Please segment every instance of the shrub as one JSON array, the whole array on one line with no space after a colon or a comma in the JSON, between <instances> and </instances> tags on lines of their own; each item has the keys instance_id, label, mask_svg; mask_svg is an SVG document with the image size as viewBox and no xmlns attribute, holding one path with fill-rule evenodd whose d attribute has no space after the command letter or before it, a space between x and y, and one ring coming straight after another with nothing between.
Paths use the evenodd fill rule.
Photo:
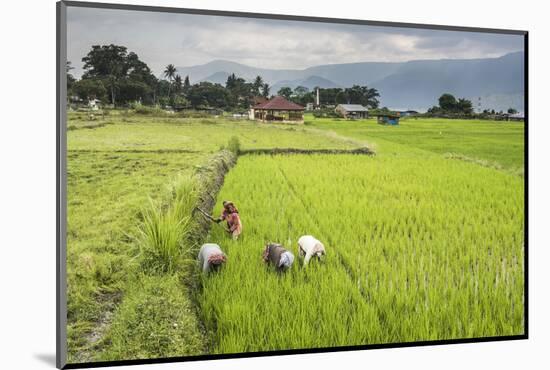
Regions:
<instances>
[{"instance_id":1,"label":"shrub","mask_svg":"<svg viewBox=\"0 0 550 370\"><path fill-rule=\"evenodd\" d=\"M149 206L142 211L143 222L138 226L137 238L141 256L141 265L147 271L155 273L174 272L182 258L189 255L192 246L187 242L188 233L192 230L191 219L192 211L196 201L196 192L195 185L192 179L188 177L178 177L170 186L167 199L159 203L150 200Z\"/></svg>"},{"instance_id":2,"label":"shrub","mask_svg":"<svg viewBox=\"0 0 550 370\"><path fill-rule=\"evenodd\" d=\"M238 137L234 136L232 136L228 142L227 147L227 149L234 153L235 154L239 154L240 150L240 143Z\"/></svg>"},{"instance_id":3,"label":"shrub","mask_svg":"<svg viewBox=\"0 0 550 370\"><path fill-rule=\"evenodd\" d=\"M162 116L167 115L165 111L158 107L153 107L141 105L135 105L134 109L133 107L133 111L135 114L144 115L149 115Z\"/></svg>"}]
</instances>

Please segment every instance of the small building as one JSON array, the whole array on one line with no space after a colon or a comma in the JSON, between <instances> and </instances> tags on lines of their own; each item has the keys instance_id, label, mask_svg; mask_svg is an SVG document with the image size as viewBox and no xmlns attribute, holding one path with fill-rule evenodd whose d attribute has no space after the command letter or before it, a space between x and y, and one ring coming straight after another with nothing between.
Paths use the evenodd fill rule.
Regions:
<instances>
[{"instance_id":1,"label":"small building","mask_svg":"<svg viewBox=\"0 0 550 370\"><path fill-rule=\"evenodd\" d=\"M304 119L304 107L298 104L289 101L281 96L276 96L271 99L263 103L258 104L252 107L249 114L250 118L256 120L264 122L273 122L271 121L294 123L303 123Z\"/></svg>"},{"instance_id":2,"label":"small building","mask_svg":"<svg viewBox=\"0 0 550 370\"><path fill-rule=\"evenodd\" d=\"M347 119L357 119L368 118L368 109L362 105L356 104L340 104L335 107L335 112Z\"/></svg>"},{"instance_id":3,"label":"small building","mask_svg":"<svg viewBox=\"0 0 550 370\"><path fill-rule=\"evenodd\" d=\"M400 117L404 117L413 116L418 114L418 111L410 110L404 110L396 112L399 113Z\"/></svg>"},{"instance_id":4,"label":"small building","mask_svg":"<svg viewBox=\"0 0 550 370\"><path fill-rule=\"evenodd\" d=\"M512 121L524 121L524 113L518 112L519 113L510 114L508 115L507 120Z\"/></svg>"},{"instance_id":5,"label":"small building","mask_svg":"<svg viewBox=\"0 0 550 370\"><path fill-rule=\"evenodd\" d=\"M400 114L398 113L382 113L376 115L378 124L389 125L398 125L399 123Z\"/></svg>"}]
</instances>

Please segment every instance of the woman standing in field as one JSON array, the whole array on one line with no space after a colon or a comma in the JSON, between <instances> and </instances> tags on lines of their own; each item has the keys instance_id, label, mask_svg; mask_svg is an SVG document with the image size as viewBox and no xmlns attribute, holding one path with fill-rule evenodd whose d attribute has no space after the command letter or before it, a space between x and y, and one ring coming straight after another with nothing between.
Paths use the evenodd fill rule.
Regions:
<instances>
[{"instance_id":1,"label":"woman standing in field","mask_svg":"<svg viewBox=\"0 0 550 370\"><path fill-rule=\"evenodd\" d=\"M218 223L223 221L227 221L228 231L232 236L233 239L236 240L242 232L242 225L240 217L238 211L233 202L229 201L223 201L223 209L220 217L214 221Z\"/></svg>"}]
</instances>

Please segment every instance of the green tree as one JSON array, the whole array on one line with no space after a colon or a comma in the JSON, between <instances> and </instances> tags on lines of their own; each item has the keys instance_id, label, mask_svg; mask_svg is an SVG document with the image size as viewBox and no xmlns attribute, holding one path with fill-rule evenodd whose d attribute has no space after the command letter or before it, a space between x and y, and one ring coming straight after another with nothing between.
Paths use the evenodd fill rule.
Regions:
<instances>
[{"instance_id":1,"label":"green tree","mask_svg":"<svg viewBox=\"0 0 550 370\"><path fill-rule=\"evenodd\" d=\"M73 84L73 91L80 99L87 100L95 99L96 98L101 100L106 96L107 90L104 85L102 79L92 78L88 78L77 81Z\"/></svg>"},{"instance_id":2,"label":"green tree","mask_svg":"<svg viewBox=\"0 0 550 370\"><path fill-rule=\"evenodd\" d=\"M338 104L347 102L347 98L343 91L343 89L339 88L324 88L319 90L319 96L320 104Z\"/></svg>"},{"instance_id":3,"label":"green tree","mask_svg":"<svg viewBox=\"0 0 550 370\"><path fill-rule=\"evenodd\" d=\"M307 103L311 103L315 101L315 97L314 93L310 91L307 87L301 86L297 86L294 90L292 95L291 97L292 101L303 106L307 105Z\"/></svg>"},{"instance_id":4,"label":"green tree","mask_svg":"<svg viewBox=\"0 0 550 370\"><path fill-rule=\"evenodd\" d=\"M85 63L83 67L85 72L82 79L93 78L101 78L105 80L110 91L110 95L112 104L116 105L116 94L118 90L118 81L125 76L128 69L127 64L127 47L111 44L109 45L93 45L91 51L81 60Z\"/></svg>"},{"instance_id":5,"label":"green tree","mask_svg":"<svg viewBox=\"0 0 550 370\"><path fill-rule=\"evenodd\" d=\"M344 91L340 89L339 90L341 91L337 91L332 102L338 104L349 104L351 100L348 94Z\"/></svg>"},{"instance_id":6,"label":"green tree","mask_svg":"<svg viewBox=\"0 0 550 370\"><path fill-rule=\"evenodd\" d=\"M464 114L469 115L473 114L473 106L471 101L464 98L459 98L456 105L456 108L458 112Z\"/></svg>"},{"instance_id":7,"label":"green tree","mask_svg":"<svg viewBox=\"0 0 550 370\"><path fill-rule=\"evenodd\" d=\"M171 84L174 77L175 77L176 73L176 69L174 65L172 64L168 64L170 65L167 65L163 73L164 77L166 77L167 78L169 83ZM168 93L168 97L170 97L170 88L171 86L169 84Z\"/></svg>"},{"instance_id":8,"label":"green tree","mask_svg":"<svg viewBox=\"0 0 550 370\"><path fill-rule=\"evenodd\" d=\"M187 74L184 80L183 87L184 94L188 92L191 85L190 82L189 77Z\"/></svg>"},{"instance_id":9,"label":"green tree","mask_svg":"<svg viewBox=\"0 0 550 370\"><path fill-rule=\"evenodd\" d=\"M208 107L223 108L227 107L230 99L229 91L221 85L208 82L202 82L191 86L187 95L187 99L193 108L203 108Z\"/></svg>"},{"instance_id":10,"label":"green tree","mask_svg":"<svg viewBox=\"0 0 550 370\"><path fill-rule=\"evenodd\" d=\"M137 85L133 82L139 82L148 86L148 90L144 88L140 91L147 91L147 95L142 98L148 98L153 94L153 101L155 100L154 96L158 82L157 78L152 73L148 66L140 60L137 54L132 52L128 53L127 47L112 44L108 45L93 45L91 49L86 56L82 58L84 71L82 79L99 79L103 81L104 87L108 89L110 100L114 106L117 102L118 95L120 92L120 100L126 99L125 97L133 95L135 90L131 93L127 93L121 89L130 88L134 89ZM133 83L128 83L130 79Z\"/></svg>"},{"instance_id":11,"label":"green tree","mask_svg":"<svg viewBox=\"0 0 550 370\"><path fill-rule=\"evenodd\" d=\"M365 86L354 85L350 88L347 88L343 91L346 98L346 102L349 104L359 104L371 108L376 109L379 104L378 98L380 95L376 89ZM337 94L337 103L342 103L340 94Z\"/></svg>"},{"instance_id":12,"label":"green tree","mask_svg":"<svg viewBox=\"0 0 550 370\"><path fill-rule=\"evenodd\" d=\"M75 77L69 72L73 69L75 68L71 66L71 62L67 60L66 65L66 73L67 87L67 91L69 92L76 81Z\"/></svg>"},{"instance_id":13,"label":"green tree","mask_svg":"<svg viewBox=\"0 0 550 370\"><path fill-rule=\"evenodd\" d=\"M252 98L254 95L254 89L253 84L245 82L245 79L238 77L233 73L227 77L226 88L230 95L229 105L233 107L240 107L244 109L248 109L251 104Z\"/></svg>"},{"instance_id":14,"label":"green tree","mask_svg":"<svg viewBox=\"0 0 550 370\"><path fill-rule=\"evenodd\" d=\"M174 78L174 83L173 81L174 87L174 91L176 94L180 94L183 90L183 84L181 76L178 74L176 74Z\"/></svg>"},{"instance_id":15,"label":"green tree","mask_svg":"<svg viewBox=\"0 0 550 370\"><path fill-rule=\"evenodd\" d=\"M267 99L269 96L270 92L270 88L271 88L268 83L264 83L262 87L261 93L261 97L262 96Z\"/></svg>"},{"instance_id":16,"label":"green tree","mask_svg":"<svg viewBox=\"0 0 550 370\"><path fill-rule=\"evenodd\" d=\"M258 75L255 79L253 83L253 91L256 96L258 96L261 94L261 90L264 84L264 82L261 76Z\"/></svg>"},{"instance_id":17,"label":"green tree","mask_svg":"<svg viewBox=\"0 0 550 370\"><path fill-rule=\"evenodd\" d=\"M294 92L293 92L295 96L301 97L308 93L309 93L309 89L307 87L301 86L297 86L294 90Z\"/></svg>"},{"instance_id":18,"label":"green tree","mask_svg":"<svg viewBox=\"0 0 550 370\"><path fill-rule=\"evenodd\" d=\"M152 93L152 89L149 85L144 82L129 78L125 78L120 80L118 85L119 87L119 99L122 101L136 101L143 102L145 99L145 97Z\"/></svg>"},{"instance_id":19,"label":"green tree","mask_svg":"<svg viewBox=\"0 0 550 370\"><path fill-rule=\"evenodd\" d=\"M457 101L455 97L452 95L447 93L442 95L441 95L438 101L439 102L439 106L443 111L450 112L455 112L457 109Z\"/></svg>"},{"instance_id":20,"label":"green tree","mask_svg":"<svg viewBox=\"0 0 550 370\"><path fill-rule=\"evenodd\" d=\"M380 94L377 89L373 88L368 88L367 86L363 86L362 88L361 86L362 92L362 97L361 104L369 108L376 109L378 108L379 104L379 100Z\"/></svg>"},{"instance_id":21,"label":"green tree","mask_svg":"<svg viewBox=\"0 0 550 370\"><path fill-rule=\"evenodd\" d=\"M290 99L292 95L292 89L289 87L282 87L278 92L277 94L286 98L286 99Z\"/></svg>"},{"instance_id":22,"label":"green tree","mask_svg":"<svg viewBox=\"0 0 550 370\"><path fill-rule=\"evenodd\" d=\"M510 107L507 111L508 114L515 114L519 112L515 109Z\"/></svg>"}]
</instances>

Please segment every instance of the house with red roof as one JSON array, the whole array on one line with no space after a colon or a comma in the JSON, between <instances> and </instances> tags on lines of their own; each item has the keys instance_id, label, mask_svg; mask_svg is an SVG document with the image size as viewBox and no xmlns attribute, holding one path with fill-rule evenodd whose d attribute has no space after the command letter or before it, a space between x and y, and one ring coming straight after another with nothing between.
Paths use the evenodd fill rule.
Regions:
<instances>
[{"instance_id":1,"label":"house with red roof","mask_svg":"<svg viewBox=\"0 0 550 370\"><path fill-rule=\"evenodd\" d=\"M281 96L276 96L265 102L257 104L250 109L249 118L263 122L274 122L299 123L303 123L304 119L304 107L298 104L289 101Z\"/></svg>"}]
</instances>

